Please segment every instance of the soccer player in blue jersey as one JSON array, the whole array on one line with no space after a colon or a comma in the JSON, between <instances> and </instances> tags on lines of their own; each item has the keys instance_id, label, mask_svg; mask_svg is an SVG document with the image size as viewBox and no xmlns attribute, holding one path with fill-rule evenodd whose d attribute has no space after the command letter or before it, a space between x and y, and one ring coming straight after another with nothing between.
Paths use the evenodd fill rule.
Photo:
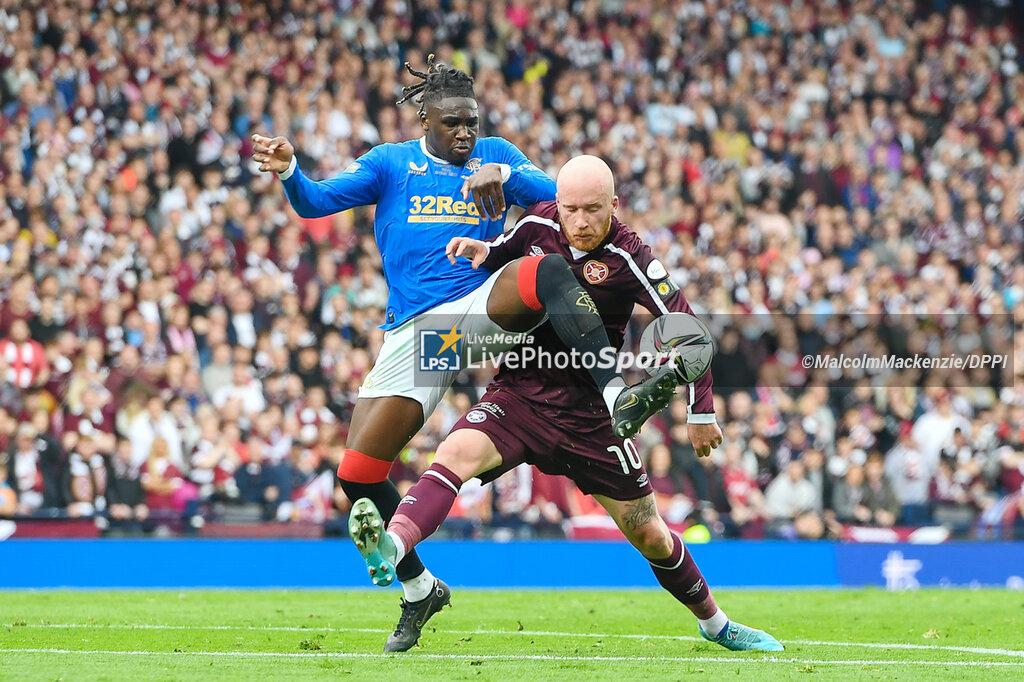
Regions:
<instances>
[{"instance_id":1,"label":"soccer player in blue jersey","mask_svg":"<svg viewBox=\"0 0 1024 682\"><path fill-rule=\"evenodd\" d=\"M493 273L475 269L464 259L452 267L446 256L446 247L453 237L484 239L500 235L508 202L524 207L555 198L555 182L531 163L521 151L503 138L478 138L479 113L472 80L466 73L434 61L432 55L425 73L408 70L423 81L407 88L401 102L416 98L424 137L403 143L377 145L337 176L320 182L310 181L297 167L293 146L284 138L253 135L253 157L262 171L278 173L289 201L302 218L324 217L360 205L376 204L375 233L389 290L384 342L376 363L361 386L338 475L348 499L370 498L387 522L402 499L388 475L393 461L432 412L458 373L445 372L440 381L417 381L417 321L428 315L432 329L452 329L446 343L466 339L461 352L470 358L472 340L490 336L489 353L507 349L492 339L510 332L529 332L548 319L566 347L597 356L611 345L596 305L560 255L534 255L513 261ZM402 616L384 651L405 651L417 643L423 624L450 600L450 589L425 568L415 552L408 553L392 572L382 565L373 581L386 586L397 576L405 592ZM669 403L677 382L671 367L630 388L613 367L596 367L590 372L621 438L633 435L647 418Z\"/></svg>"}]
</instances>

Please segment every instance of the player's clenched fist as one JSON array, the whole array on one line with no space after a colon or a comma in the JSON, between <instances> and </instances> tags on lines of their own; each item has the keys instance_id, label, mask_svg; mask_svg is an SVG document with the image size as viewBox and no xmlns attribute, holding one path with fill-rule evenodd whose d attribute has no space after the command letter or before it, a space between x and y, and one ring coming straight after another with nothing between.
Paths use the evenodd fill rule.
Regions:
<instances>
[{"instance_id":1,"label":"player's clenched fist","mask_svg":"<svg viewBox=\"0 0 1024 682\"><path fill-rule=\"evenodd\" d=\"M456 237L451 240L446 248L446 254L450 262L454 265L459 257L464 257L470 260L472 264L472 268L476 269L483 263L487 256L487 248L485 243L479 240L465 237Z\"/></svg>"},{"instance_id":2,"label":"player's clenched fist","mask_svg":"<svg viewBox=\"0 0 1024 682\"><path fill-rule=\"evenodd\" d=\"M271 138L257 134L252 135L253 146L252 159L260 164L259 170L263 172L272 172L281 173L288 169L294 154L294 147L285 137L279 136Z\"/></svg>"}]
</instances>

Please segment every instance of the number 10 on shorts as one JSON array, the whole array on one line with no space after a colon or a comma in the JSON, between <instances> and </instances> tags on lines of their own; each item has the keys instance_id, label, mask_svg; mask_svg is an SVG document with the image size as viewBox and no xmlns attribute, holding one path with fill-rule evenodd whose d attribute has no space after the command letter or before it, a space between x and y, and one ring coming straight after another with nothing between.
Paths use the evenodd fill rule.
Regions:
<instances>
[{"instance_id":1,"label":"number 10 on shorts","mask_svg":"<svg viewBox=\"0 0 1024 682\"><path fill-rule=\"evenodd\" d=\"M631 439L626 439L623 443L623 448L616 445L609 446L606 450L616 455L622 467L624 474L629 474L631 469L638 470L642 467L642 462L638 451L635 445Z\"/></svg>"}]
</instances>

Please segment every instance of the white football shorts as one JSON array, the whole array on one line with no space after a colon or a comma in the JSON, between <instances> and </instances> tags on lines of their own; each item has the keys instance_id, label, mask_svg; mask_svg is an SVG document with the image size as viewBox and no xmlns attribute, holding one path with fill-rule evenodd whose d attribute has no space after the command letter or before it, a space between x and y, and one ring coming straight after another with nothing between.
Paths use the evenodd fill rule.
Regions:
<instances>
[{"instance_id":1,"label":"white football shorts","mask_svg":"<svg viewBox=\"0 0 1024 682\"><path fill-rule=\"evenodd\" d=\"M359 389L358 398L372 398L398 396L414 399L422 405L425 419L430 416L463 367L472 362L480 362L485 348L488 357L510 349L521 341L521 337L544 323L546 316L532 329L523 333L505 331L487 316L487 301L498 277L508 264L490 276L480 287L459 299L441 304L386 332L378 358ZM457 338L453 349L448 342Z\"/></svg>"}]
</instances>

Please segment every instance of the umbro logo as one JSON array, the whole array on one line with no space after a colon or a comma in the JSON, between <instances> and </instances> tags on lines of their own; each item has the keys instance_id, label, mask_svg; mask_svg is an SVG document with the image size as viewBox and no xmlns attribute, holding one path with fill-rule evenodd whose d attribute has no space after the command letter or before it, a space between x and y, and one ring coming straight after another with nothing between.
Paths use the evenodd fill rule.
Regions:
<instances>
[{"instance_id":1,"label":"umbro logo","mask_svg":"<svg viewBox=\"0 0 1024 682\"><path fill-rule=\"evenodd\" d=\"M409 161L409 174L422 175L426 175L427 170L428 166L428 162L426 161L423 162L422 166L417 166L413 161Z\"/></svg>"},{"instance_id":2,"label":"umbro logo","mask_svg":"<svg viewBox=\"0 0 1024 682\"><path fill-rule=\"evenodd\" d=\"M704 582L700 579L685 593L689 596L693 596L697 594L702 587Z\"/></svg>"},{"instance_id":3,"label":"umbro logo","mask_svg":"<svg viewBox=\"0 0 1024 682\"><path fill-rule=\"evenodd\" d=\"M643 473L638 477L637 482L639 487L644 487L648 482L649 478L647 473Z\"/></svg>"},{"instance_id":4,"label":"umbro logo","mask_svg":"<svg viewBox=\"0 0 1024 682\"><path fill-rule=\"evenodd\" d=\"M409 504L414 504L418 499L413 496L407 495L400 501L399 505L408 503Z\"/></svg>"},{"instance_id":5,"label":"umbro logo","mask_svg":"<svg viewBox=\"0 0 1024 682\"><path fill-rule=\"evenodd\" d=\"M532 247L531 245L531 252L532 254L537 256L541 256L545 255L544 251L538 246L537 245L533 245Z\"/></svg>"}]
</instances>

